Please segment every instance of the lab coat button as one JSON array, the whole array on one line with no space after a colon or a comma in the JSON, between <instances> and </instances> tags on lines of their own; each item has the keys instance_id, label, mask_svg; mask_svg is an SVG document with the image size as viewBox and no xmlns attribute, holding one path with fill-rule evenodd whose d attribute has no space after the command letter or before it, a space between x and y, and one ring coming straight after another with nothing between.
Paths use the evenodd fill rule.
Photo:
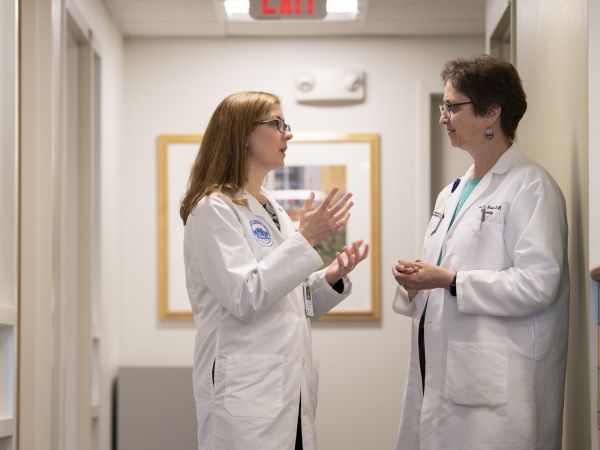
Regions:
<instances>
[{"instance_id":1,"label":"lab coat button","mask_svg":"<svg viewBox=\"0 0 600 450\"><path fill-rule=\"evenodd\" d=\"M300 317L298 318L302 317L302 312L300 310L296 310L296 313L297 317Z\"/></svg>"},{"instance_id":2,"label":"lab coat button","mask_svg":"<svg viewBox=\"0 0 600 450\"><path fill-rule=\"evenodd\" d=\"M305 366L305 360L303 357L301 361L302 366Z\"/></svg>"},{"instance_id":3,"label":"lab coat button","mask_svg":"<svg viewBox=\"0 0 600 450\"><path fill-rule=\"evenodd\" d=\"M306 407L302 409L304 410L302 411L304 415L307 415L309 413L309 409Z\"/></svg>"}]
</instances>

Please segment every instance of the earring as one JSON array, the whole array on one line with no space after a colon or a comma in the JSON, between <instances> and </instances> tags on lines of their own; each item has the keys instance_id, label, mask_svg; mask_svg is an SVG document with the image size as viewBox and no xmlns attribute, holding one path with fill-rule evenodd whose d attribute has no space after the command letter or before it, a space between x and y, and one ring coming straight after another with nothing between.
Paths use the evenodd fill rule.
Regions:
<instances>
[{"instance_id":1,"label":"earring","mask_svg":"<svg viewBox=\"0 0 600 450\"><path fill-rule=\"evenodd\" d=\"M494 132L491 127L488 127L485 132L485 138L489 140L491 140L494 136Z\"/></svg>"}]
</instances>

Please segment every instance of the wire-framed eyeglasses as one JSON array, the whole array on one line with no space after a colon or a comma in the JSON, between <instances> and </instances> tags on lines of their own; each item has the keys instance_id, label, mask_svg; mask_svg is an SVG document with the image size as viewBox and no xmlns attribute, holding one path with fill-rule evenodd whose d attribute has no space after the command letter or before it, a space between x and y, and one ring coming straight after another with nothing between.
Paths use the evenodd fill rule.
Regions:
<instances>
[{"instance_id":1,"label":"wire-framed eyeglasses","mask_svg":"<svg viewBox=\"0 0 600 450\"><path fill-rule=\"evenodd\" d=\"M455 107L473 103L470 101L467 102L455 103L454 104L450 103L444 103L439 105L440 112L442 115L446 115L449 119L451 117L452 111L453 113Z\"/></svg>"},{"instance_id":2,"label":"wire-framed eyeglasses","mask_svg":"<svg viewBox=\"0 0 600 450\"><path fill-rule=\"evenodd\" d=\"M258 124L275 124L280 132L282 133L291 132L291 128L290 125L285 123L282 119L276 118L274 119L270 119L259 121Z\"/></svg>"}]
</instances>

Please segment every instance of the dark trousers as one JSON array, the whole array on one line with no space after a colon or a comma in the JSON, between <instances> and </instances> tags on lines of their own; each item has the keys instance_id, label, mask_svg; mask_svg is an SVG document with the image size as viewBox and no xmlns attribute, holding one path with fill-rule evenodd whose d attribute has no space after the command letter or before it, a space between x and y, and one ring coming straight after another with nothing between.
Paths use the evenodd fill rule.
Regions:
<instances>
[{"instance_id":1,"label":"dark trousers","mask_svg":"<svg viewBox=\"0 0 600 450\"><path fill-rule=\"evenodd\" d=\"M301 412L301 408L299 406L298 421L297 430L295 446L295 450L302 450L303 448L302 441L301 420L300 416Z\"/></svg>"},{"instance_id":2,"label":"dark trousers","mask_svg":"<svg viewBox=\"0 0 600 450\"><path fill-rule=\"evenodd\" d=\"M418 341L419 359L422 383L423 394L425 389L426 359L425 351L424 332L424 326L427 307L427 303L426 303L420 320L418 334Z\"/></svg>"}]
</instances>

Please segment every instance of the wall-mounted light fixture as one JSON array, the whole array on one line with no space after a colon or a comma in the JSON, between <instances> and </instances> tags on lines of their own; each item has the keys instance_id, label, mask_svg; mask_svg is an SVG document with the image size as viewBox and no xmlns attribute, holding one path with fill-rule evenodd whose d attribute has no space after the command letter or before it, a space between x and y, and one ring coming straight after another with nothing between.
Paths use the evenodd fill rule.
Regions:
<instances>
[{"instance_id":1,"label":"wall-mounted light fixture","mask_svg":"<svg viewBox=\"0 0 600 450\"><path fill-rule=\"evenodd\" d=\"M295 98L300 103L320 104L335 103L359 103L365 100L365 87L366 75L363 70L355 69L340 69L320 68L300 71L295 76Z\"/></svg>"}]
</instances>

